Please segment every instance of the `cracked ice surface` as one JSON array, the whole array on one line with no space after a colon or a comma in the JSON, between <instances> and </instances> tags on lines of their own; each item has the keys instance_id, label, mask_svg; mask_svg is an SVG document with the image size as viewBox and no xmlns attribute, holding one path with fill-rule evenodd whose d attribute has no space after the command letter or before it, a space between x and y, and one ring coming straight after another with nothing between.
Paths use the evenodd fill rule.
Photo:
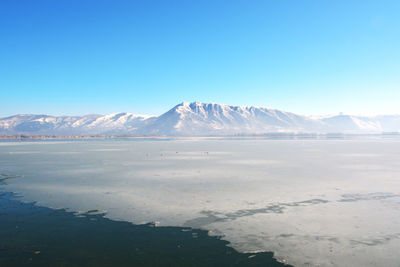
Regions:
<instances>
[{"instance_id":1,"label":"cracked ice surface","mask_svg":"<svg viewBox=\"0 0 400 267\"><path fill-rule=\"evenodd\" d=\"M240 251L273 251L277 258L297 266L399 266L400 230L400 141L394 139L348 140L311 140L217 139L197 138L154 141L150 140L134 141L128 140L14 143L0 144L0 179L6 179L5 190L19 193L24 201L35 201L40 205L56 208L65 208L78 212L96 210L106 213L106 217L138 223L157 221L162 225L187 226L209 230L211 234L221 235Z\"/></svg>"}]
</instances>

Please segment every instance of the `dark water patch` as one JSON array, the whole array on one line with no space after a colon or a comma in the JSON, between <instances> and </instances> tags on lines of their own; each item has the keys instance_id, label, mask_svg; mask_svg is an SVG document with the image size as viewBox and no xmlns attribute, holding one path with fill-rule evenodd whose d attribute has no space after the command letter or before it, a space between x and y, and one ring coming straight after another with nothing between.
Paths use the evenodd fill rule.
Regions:
<instances>
[{"instance_id":1,"label":"dark water patch","mask_svg":"<svg viewBox=\"0 0 400 267\"><path fill-rule=\"evenodd\" d=\"M114 221L105 218L95 210L91 211L80 217L64 210L56 210L36 206L32 203L25 203L18 201L12 193L2 191L0 197L0 266L144 266L288 266L274 260L272 253L240 253L229 247L227 242L215 237L209 236L206 231L177 227L157 227L153 224L141 225L134 225L128 222Z\"/></svg>"}]
</instances>

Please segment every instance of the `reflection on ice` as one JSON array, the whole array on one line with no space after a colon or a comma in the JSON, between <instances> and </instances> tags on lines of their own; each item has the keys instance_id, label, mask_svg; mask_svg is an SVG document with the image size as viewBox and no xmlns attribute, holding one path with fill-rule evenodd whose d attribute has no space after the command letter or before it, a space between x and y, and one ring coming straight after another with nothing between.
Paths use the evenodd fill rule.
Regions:
<instances>
[{"instance_id":1,"label":"reflection on ice","mask_svg":"<svg viewBox=\"0 0 400 267\"><path fill-rule=\"evenodd\" d=\"M253 139L233 140L197 138L193 143L188 139L180 140L112 141L17 143L0 146L0 172L21 176L14 179L7 179L6 189L21 194L26 201L36 201L40 205L56 208L66 208L77 212L104 213L111 219L130 221L134 223L158 222L162 225L186 226L207 229L213 234L221 235L240 251L273 251L279 259L300 266L397 266L399 261L400 235L400 142L396 140L274 140ZM29 150L36 153L23 153Z\"/></svg>"},{"instance_id":2,"label":"reflection on ice","mask_svg":"<svg viewBox=\"0 0 400 267\"><path fill-rule=\"evenodd\" d=\"M301 201L289 203L284 203L270 204L264 208L248 209L238 210L234 212L226 213L226 214L219 212L207 211L203 211L200 213L207 216L204 217L196 218L188 221L184 223L184 226L188 226L198 228L216 222L221 222L229 220L235 220L238 218L246 216L250 216L254 215L258 213L283 213L287 207L294 207L310 205L325 203L330 202L322 199L311 199L309 200Z\"/></svg>"}]
</instances>

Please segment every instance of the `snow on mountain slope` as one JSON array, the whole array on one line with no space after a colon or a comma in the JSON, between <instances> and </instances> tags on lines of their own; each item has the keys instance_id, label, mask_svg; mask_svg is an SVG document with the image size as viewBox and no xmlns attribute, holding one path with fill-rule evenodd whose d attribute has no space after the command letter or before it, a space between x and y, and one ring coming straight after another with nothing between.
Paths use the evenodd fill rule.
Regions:
<instances>
[{"instance_id":1,"label":"snow on mountain slope","mask_svg":"<svg viewBox=\"0 0 400 267\"><path fill-rule=\"evenodd\" d=\"M270 132L293 132L306 131L308 128L316 130L321 126L321 122L304 117L295 114L272 109L253 107L248 107L232 106L214 103L208 104L197 102L189 103L183 102L157 118L154 122L139 130L141 134L160 135L221 135L244 134L258 134Z\"/></svg>"},{"instance_id":2,"label":"snow on mountain slope","mask_svg":"<svg viewBox=\"0 0 400 267\"><path fill-rule=\"evenodd\" d=\"M63 116L57 117L45 115L18 115L0 119L0 134L5 135L21 134L34 135L63 135L86 134L91 134L95 135L102 134L128 134L140 127L144 126L147 122L151 121L153 117L147 116L136 115L129 113L117 113L104 116L95 114L82 116Z\"/></svg>"},{"instance_id":3,"label":"snow on mountain slope","mask_svg":"<svg viewBox=\"0 0 400 267\"><path fill-rule=\"evenodd\" d=\"M68 117L69 116L56 117L45 115L17 115L15 116L8 117L6 118L0 119L0 133L5 134L56 134L60 132L64 132L67 134L74 132L76 132L71 129L77 129L77 127L71 127L75 123L82 125L89 123L101 115L90 115L79 117L80 116Z\"/></svg>"},{"instance_id":4,"label":"snow on mountain slope","mask_svg":"<svg viewBox=\"0 0 400 267\"><path fill-rule=\"evenodd\" d=\"M361 117L357 116L343 115L334 116L322 119L322 120L326 125L325 132L335 132L348 133L369 132L380 132L384 131L379 120L375 118Z\"/></svg>"},{"instance_id":5,"label":"snow on mountain slope","mask_svg":"<svg viewBox=\"0 0 400 267\"><path fill-rule=\"evenodd\" d=\"M380 115L382 116L377 116L376 115L375 120L379 121L379 123L381 127L382 130L386 132L400 132L400 115Z\"/></svg>"},{"instance_id":6,"label":"snow on mountain slope","mask_svg":"<svg viewBox=\"0 0 400 267\"><path fill-rule=\"evenodd\" d=\"M129 134L129 133L133 134L137 129L146 125L156 118L151 116L141 115L137 115L130 113L114 113L112 114L106 115L98 118L94 121L89 124L85 127L85 130L94 134L100 132L104 134Z\"/></svg>"},{"instance_id":7,"label":"snow on mountain slope","mask_svg":"<svg viewBox=\"0 0 400 267\"><path fill-rule=\"evenodd\" d=\"M246 135L272 133L369 133L400 132L400 115L389 115L369 117L342 115L320 117L310 116L304 116L269 108L233 106L215 103L183 102L158 117L146 116L129 113L115 113L107 115L64 116L58 117L43 115L18 115L0 119L0 135L26 134L31 135L83 135L87 134L94 135L156 135L166 136L183 135L193 136L210 135Z\"/></svg>"}]
</instances>

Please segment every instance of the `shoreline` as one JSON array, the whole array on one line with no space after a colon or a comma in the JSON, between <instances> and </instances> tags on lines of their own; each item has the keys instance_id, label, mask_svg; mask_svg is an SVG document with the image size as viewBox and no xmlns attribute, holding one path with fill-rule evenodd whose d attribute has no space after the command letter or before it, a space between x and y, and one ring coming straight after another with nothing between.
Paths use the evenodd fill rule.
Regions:
<instances>
[{"instance_id":1,"label":"shoreline","mask_svg":"<svg viewBox=\"0 0 400 267\"><path fill-rule=\"evenodd\" d=\"M208 231L183 227L158 227L151 223L140 225L136 225L129 222L115 221L105 218L103 214L98 214L91 212L78 215L63 209L56 210L35 205L35 203L25 203L18 200L18 196L4 190L5 180L11 178L4 175L0 180L0 243L0 266L11 266L164 266L291 266L277 261L273 256L272 252L246 253L240 253L230 247L228 242L219 237L209 236Z\"/></svg>"},{"instance_id":2,"label":"shoreline","mask_svg":"<svg viewBox=\"0 0 400 267\"><path fill-rule=\"evenodd\" d=\"M400 138L400 133L394 132L392 133L360 134L330 133L274 133L255 135L218 135L196 136L145 136L123 135L0 135L0 141L18 141L55 140L53 141L62 140L160 140L183 139L210 139L208 140L217 139L237 139L244 140L248 139L273 140L321 140L344 139L360 139L383 138Z\"/></svg>"}]
</instances>

